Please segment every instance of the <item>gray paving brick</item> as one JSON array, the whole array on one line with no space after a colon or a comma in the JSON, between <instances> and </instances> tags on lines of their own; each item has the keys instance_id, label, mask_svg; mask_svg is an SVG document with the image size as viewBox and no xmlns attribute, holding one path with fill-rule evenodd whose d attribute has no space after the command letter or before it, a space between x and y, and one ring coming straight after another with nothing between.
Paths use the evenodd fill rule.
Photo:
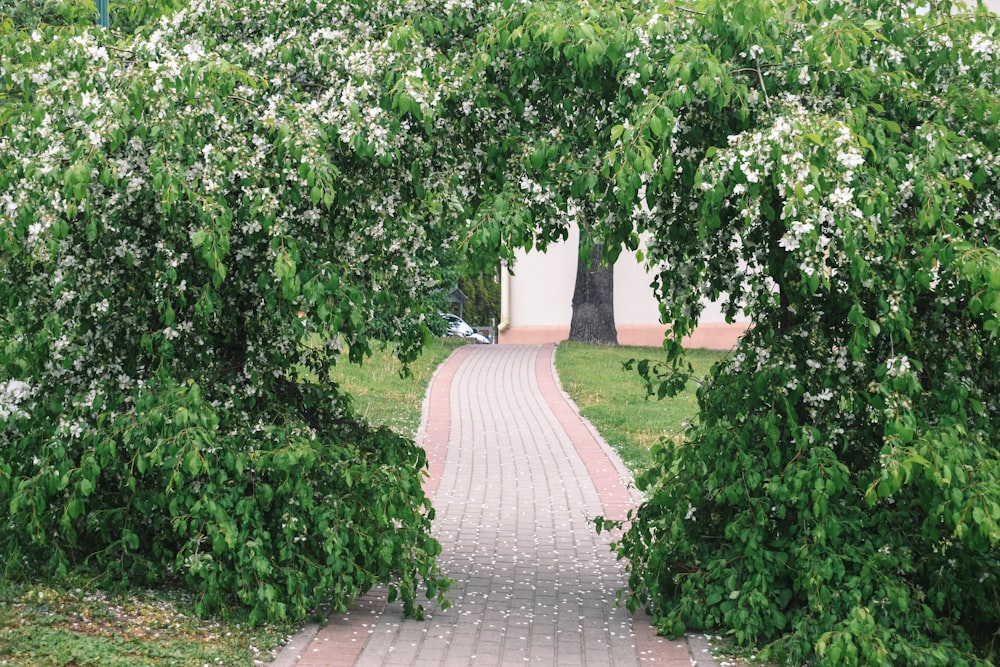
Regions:
<instances>
[{"instance_id":1,"label":"gray paving brick","mask_svg":"<svg viewBox=\"0 0 1000 667\"><path fill-rule=\"evenodd\" d=\"M551 346L484 346L458 349L436 374L425 404L424 443L433 472L427 484L437 512L433 531L444 547L440 561L445 574L455 579L448 611L430 610L425 621L403 620L400 604L388 605L379 617L366 612L333 627L309 646L312 657L343 650L344 643L365 644L354 664L361 667L395 665L411 667L539 665L621 667L669 663L692 656L686 641L666 642L632 623L648 623L643 616L632 619L624 608L614 606L615 591L625 586L625 577L609 548L610 535L597 535L588 518L617 511L633 500L621 479L628 479L620 463L580 420L553 378ZM714 667L703 644L696 644L698 667ZM338 646L333 631L346 633Z\"/></svg>"}]
</instances>

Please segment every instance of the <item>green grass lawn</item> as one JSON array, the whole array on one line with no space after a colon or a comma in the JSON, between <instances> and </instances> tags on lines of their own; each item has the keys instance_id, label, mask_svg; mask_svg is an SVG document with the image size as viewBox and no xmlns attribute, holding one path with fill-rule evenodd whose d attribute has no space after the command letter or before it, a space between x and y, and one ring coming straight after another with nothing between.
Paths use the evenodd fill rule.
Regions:
<instances>
[{"instance_id":1,"label":"green grass lawn","mask_svg":"<svg viewBox=\"0 0 1000 667\"><path fill-rule=\"evenodd\" d=\"M187 667L206 665L224 665L228 667L249 667L271 663L271 649L283 644L294 627L273 625L253 628L235 618L227 621L198 619L189 611L194 604L189 597L178 593L137 591L119 595L87 589L86 581L78 585L0 582L0 666L25 667Z\"/></svg>"},{"instance_id":2,"label":"green grass lawn","mask_svg":"<svg viewBox=\"0 0 1000 667\"><path fill-rule=\"evenodd\" d=\"M650 463L649 449L663 437L676 438L682 434L684 421L695 419L697 408L693 382L689 382L689 390L673 398L659 400L646 398L643 383L636 370L627 371L622 367L628 359L663 360L663 349L651 347L614 347L594 346L566 341L557 346L556 368L564 389L576 403L580 410L633 472L644 470ZM690 350L687 357L698 377L706 376L712 364L723 358L725 353L705 350Z\"/></svg>"},{"instance_id":3,"label":"green grass lawn","mask_svg":"<svg viewBox=\"0 0 1000 667\"><path fill-rule=\"evenodd\" d=\"M355 410L374 425L387 426L404 436L413 437L420 425L422 404L429 382L438 365L456 348L470 343L459 338L436 338L428 342L419 359L409 366L410 374L407 378L401 376L402 365L392 354L390 349L378 350L360 366L354 364L342 363L335 368L331 375L343 390L353 396Z\"/></svg>"}]
</instances>

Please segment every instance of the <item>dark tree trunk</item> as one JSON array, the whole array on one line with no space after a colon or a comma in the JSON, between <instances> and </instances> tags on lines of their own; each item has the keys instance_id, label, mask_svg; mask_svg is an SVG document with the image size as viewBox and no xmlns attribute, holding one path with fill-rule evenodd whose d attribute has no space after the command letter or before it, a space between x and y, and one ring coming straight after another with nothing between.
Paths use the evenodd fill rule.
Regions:
<instances>
[{"instance_id":1,"label":"dark tree trunk","mask_svg":"<svg viewBox=\"0 0 1000 667\"><path fill-rule=\"evenodd\" d=\"M569 339L587 343L607 345L617 345L617 334L614 317L613 276L613 266L601 265L602 244L593 244L589 258L579 257L572 307L572 315Z\"/></svg>"}]
</instances>

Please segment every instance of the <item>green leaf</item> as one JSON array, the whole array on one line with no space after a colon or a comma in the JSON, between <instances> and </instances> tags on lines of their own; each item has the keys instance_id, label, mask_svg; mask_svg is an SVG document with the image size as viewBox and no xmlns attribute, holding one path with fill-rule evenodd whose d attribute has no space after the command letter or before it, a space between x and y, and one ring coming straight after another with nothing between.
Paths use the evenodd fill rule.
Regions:
<instances>
[{"instance_id":1,"label":"green leaf","mask_svg":"<svg viewBox=\"0 0 1000 667\"><path fill-rule=\"evenodd\" d=\"M894 121L886 119L881 119L880 121L885 127L889 131L894 134L900 134L902 130L900 125Z\"/></svg>"},{"instance_id":2,"label":"green leaf","mask_svg":"<svg viewBox=\"0 0 1000 667\"><path fill-rule=\"evenodd\" d=\"M224 281L227 274L227 268L225 264L220 261L216 266L212 274L212 283L215 288L219 288Z\"/></svg>"},{"instance_id":3,"label":"green leaf","mask_svg":"<svg viewBox=\"0 0 1000 667\"><path fill-rule=\"evenodd\" d=\"M129 549L134 550L138 550L140 546L139 536L134 531L124 531L122 535L122 543Z\"/></svg>"},{"instance_id":4,"label":"green leaf","mask_svg":"<svg viewBox=\"0 0 1000 667\"><path fill-rule=\"evenodd\" d=\"M529 158L530 164L537 170L541 172L545 164L546 156L546 151L544 146L536 148L530 155Z\"/></svg>"},{"instance_id":5,"label":"green leaf","mask_svg":"<svg viewBox=\"0 0 1000 667\"><path fill-rule=\"evenodd\" d=\"M184 462L184 468L190 475L195 476L199 475L202 470L202 463L200 455L197 451L189 451L185 457Z\"/></svg>"},{"instance_id":6,"label":"green leaf","mask_svg":"<svg viewBox=\"0 0 1000 667\"><path fill-rule=\"evenodd\" d=\"M90 169L88 165L84 163L75 163L68 168L64 173L64 183L71 191L76 186L82 184L86 184L90 182Z\"/></svg>"},{"instance_id":7,"label":"green leaf","mask_svg":"<svg viewBox=\"0 0 1000 667\"><path fill-rule=\"evenodd\" d=\"M655 115L650 118L649 125L650 129L654 136L658 138L663 136L664 130L664 126L662 121Z\"/></svg>"},{"instance_id":8,"label":"green leaf","mask_svg":"<svg viewBox=\"0 0 1000 667\"><path fill-rule=\"evenodd\" d=\"M565 26L559 25L550 31L548 43L550 47L554 48L560 45L564 42L567 32Z\"/></svg>"},{"instance_id":9,"label":"green leaf","mask_svg":"<svg viewBox=\"0 0 1000 667\"><path fill-rule=\"evenodd\" d=\"M83 514L85 510L84 502L77 497L73 497L67 505L66 512L68 516L71 520L74 520Z\"/></svg>"}]
</instances>

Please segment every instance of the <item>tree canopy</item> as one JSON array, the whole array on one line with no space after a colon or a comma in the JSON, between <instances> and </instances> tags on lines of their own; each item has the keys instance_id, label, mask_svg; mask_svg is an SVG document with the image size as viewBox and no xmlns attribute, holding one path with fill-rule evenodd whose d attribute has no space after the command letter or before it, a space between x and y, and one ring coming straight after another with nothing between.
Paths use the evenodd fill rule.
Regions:
<instances>
[{"instance_id":1,"label":"tree canopy","mask_svg":"<svg viewBox=\"0 0 1000 667\"><path fill-rule=\"evenodd\" d=\"M630 562L633 603L650 603L664 631L694 627L732 632L740 644L766 645L768 658L815 664L964 664L996 654L1000 526L1000 460L997 447L1000 188L1000 116L996 18L958 5L937 3L925 14L904 3L822 3L718 2L648 20L649 58L657 67L647 83L646 102L622 122L613 168L625 199L645 203L650 259L663 267L657 282L675 335L691 330L704 298L722 298L729 313L746 312L753 328L699 392L700 418L684 444L664 443L657 466L639 481L648 496L618 548ZM660 377L645 366L659 393L677 386L668 364Z\"/></svg>"},{"instance_id":2,"label":"tree canopy","mask_svg":"<svg viewBox=\"0 0 1000 667\"><path fill-rule=\"evenodd\" d=\"M360 424L326 372L344 350L357 362L376 341L395 340L404 359L421 345L427 292L454 282L456 266L489 266L513 247L545 246L581 218L610 254L635 250L643 233L669 333L663 363L640 363L652 393L666 395L684 383L682 336L691 331L707 298L751 319L752 329L699 391L701 413L684 443L664 443L640 484L647 496L616 546L630 570L629 606L647 605L661 630L712 629L782 660L827 664L947 665L989 661L1000 622L1000 470L997 451L1000 186L1000 27L981 6L850 1L730 0L690 2L290 2L196 2L127 37L87 29L55 33L29 28L7 37L0 79L0 268L3 272L0 497L10 502L0 542L58 570L85 563L126 579L148 569L184 579L211 608L229 591L264 615L300 615L331 589L340 605L375 582L402 577L401 591L412 606L418 582L438 593L429 505L418 488L422 454L412 444Z\"/></svg>"},{"instance_id":3,"label":"tree canopy","mask_svg":"<svg viewBox=\"0 0 1000 667\"><path fill-rule=\"evenodd\" d=\"M430 507L420 488L424 452L388 431L372 432L352 414L350 400L327 378L341 351L360 362L373 340L397 340L402 358L413 357L424 335L422 299L453 267L462 185L445 159L451 145L435 125L437 59L433 45L402 24L417 15L364 3L193 3L126 39L94 29L55 32L32 28L13 36L0 82L3 90L0 252L4 368L0 489L9 518L0 529L0 543L57 572L87 564L107 579L180 579L200 591L199 608L212 609L234 596L261 617L302 617L330 594L340 607L379 581L396 582L412 606L418 579L439 588L432 561L439 547L429 535Z\"/></svg>"}]
</instances>

